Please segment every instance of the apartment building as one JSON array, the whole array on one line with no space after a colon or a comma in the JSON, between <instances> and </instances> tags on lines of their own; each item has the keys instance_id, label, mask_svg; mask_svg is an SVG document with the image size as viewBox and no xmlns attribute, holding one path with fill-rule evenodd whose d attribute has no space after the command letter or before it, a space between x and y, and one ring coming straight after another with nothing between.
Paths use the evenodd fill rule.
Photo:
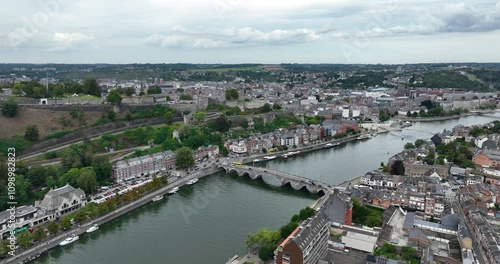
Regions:
<instances>
[{"instance_id":1,"label":"apartment building","mask_svg":"<svg viewBox=\"0 0 500 264\"><path fill-rule=\"evenodd\" d=\"M138 177L152 174L171 169L175 166L175 155L172 151L168 150L167 151L150 155L143 156L131 159L126 160L122 160L115 163L113 169L113 176L116 182L120 182L125 180L132 179Z\"/></svg>"},{"instance_id":2,"label":"apartment building","mask_svg":"<svg viewBox=\"0 0 500 264\"><path fill-rule=\"evenodd\" d=\"M275 252L275 264L309 264L316 263L327 254L327 241L329 234L329 228L327 224L328 220L327 216L323 212L318 212L312 217L304 221L285 240L278 247Z\"/></svg>"}]
</instances>

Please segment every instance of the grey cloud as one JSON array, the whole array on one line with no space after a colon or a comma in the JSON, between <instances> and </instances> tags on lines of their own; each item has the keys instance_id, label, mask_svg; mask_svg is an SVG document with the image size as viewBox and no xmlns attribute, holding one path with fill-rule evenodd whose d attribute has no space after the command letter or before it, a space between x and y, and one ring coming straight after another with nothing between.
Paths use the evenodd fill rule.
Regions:
<instances>
[{"instance_id":1,"label":"grey cloud","mask_svg":"<svg viewBox=\"0 0 500 264\"><path fill-rule=\"evenodd\" d=\"M303 29L285 30L277 29L266 32L254 29L249 27L239 28L231 27L206 29L202 28L187 30L180 27L175 27L174 33L170 34L156 34L149 36L144 43L151 45L172 48L188 47L193 48L215 48L230 47L255 46L269 44L283 45L284 44L309 42L317 40L321 38L322 34L309 29Z\"/></svg>"}]
</instances>

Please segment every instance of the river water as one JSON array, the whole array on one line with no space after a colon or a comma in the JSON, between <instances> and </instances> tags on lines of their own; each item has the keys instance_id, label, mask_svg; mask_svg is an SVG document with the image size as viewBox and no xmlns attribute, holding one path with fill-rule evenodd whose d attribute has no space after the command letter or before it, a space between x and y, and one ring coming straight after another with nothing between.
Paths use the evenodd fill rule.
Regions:
<instances>
[{"instance_id":1,"label":"river water","mask_svg":"<svg viewBox=\"0 0 500 264\"><path fill-rule=\"evenodd\" d=\"M279 188L269 186L260 180L254 181L246 177L231 176L221 172L202 179L194 186L181 188L180 192L157 203L151 203L107 224L102 225L98 231L89 235L80 235L80 240L71 245L54 249L48 256L35 263L65 264L116 263L122 264L151 263L193 264L197 263L216 264L225 263L227 259L235 254L246 254L245 240L248 233L253 232L262 227L276 229L283 225L299 210L313 203L318 197L303 191L295 191L290 188ZM500 119L500 113L489 116L476 116L444 121L418 123L404 130L380 135L365 141L348 143L339 147L321 150L282 160L274 160L259 165L284 171L333 184L337 184L376 168L391 156L400 151L405 143L414 141L419 138L427 139L436 133L460 123L466 125L480 124Z\"/></svg>"}]
</instances>

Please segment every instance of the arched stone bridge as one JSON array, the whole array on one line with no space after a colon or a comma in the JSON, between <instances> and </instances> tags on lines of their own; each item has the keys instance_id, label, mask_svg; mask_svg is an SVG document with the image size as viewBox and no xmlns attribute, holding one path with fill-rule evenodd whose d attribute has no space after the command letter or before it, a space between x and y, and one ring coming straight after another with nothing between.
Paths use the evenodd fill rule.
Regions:
<instances>
[{"instance_id":1,"label":"arched stone bridge","mask_svg":"<svg viewBox=\"0 0 500 264\"><path fill-rule=\"evenodd\" d=\"M224 169L227 173L236 172L240 176L248 175L251 179L255 180L263 177L264 175L271 178L277 180L272 182L275 183L279 186L285 186L289 185L296 190L300 190L305 189L312 193L319 194L325 194L329 192L327 191L333 190L334 186L314 180L309 179L304 177L287 173L266 168L257 167L249 166L225 165L221 165L220 168Z\"/></svg>"}]
</instances>

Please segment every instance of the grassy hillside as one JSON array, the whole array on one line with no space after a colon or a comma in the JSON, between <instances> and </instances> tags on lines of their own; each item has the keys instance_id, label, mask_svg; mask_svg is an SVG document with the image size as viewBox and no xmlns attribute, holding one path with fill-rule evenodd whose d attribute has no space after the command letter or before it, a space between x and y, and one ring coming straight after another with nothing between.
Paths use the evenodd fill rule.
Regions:
<instances>
[{"instance_id":1,"label":"grassy hillside","mask_svg":"<svg viewBox=\"0 0 500 264\"><path fill-rule=\"evenodd\" d=\"M26 126L33 124L37 125L39 132L41 138L59 131L71 131L81 127L81 121L77 118L73 118L70 114L70 112L35 109L21 107L15 118L8 118L0 114L0 139L10 138L17 135L24 135ZM98 112L87 112L83 114L83 120L88 124L93 124L101 117L102 113Z\"/></svg>"}]
</instances>

